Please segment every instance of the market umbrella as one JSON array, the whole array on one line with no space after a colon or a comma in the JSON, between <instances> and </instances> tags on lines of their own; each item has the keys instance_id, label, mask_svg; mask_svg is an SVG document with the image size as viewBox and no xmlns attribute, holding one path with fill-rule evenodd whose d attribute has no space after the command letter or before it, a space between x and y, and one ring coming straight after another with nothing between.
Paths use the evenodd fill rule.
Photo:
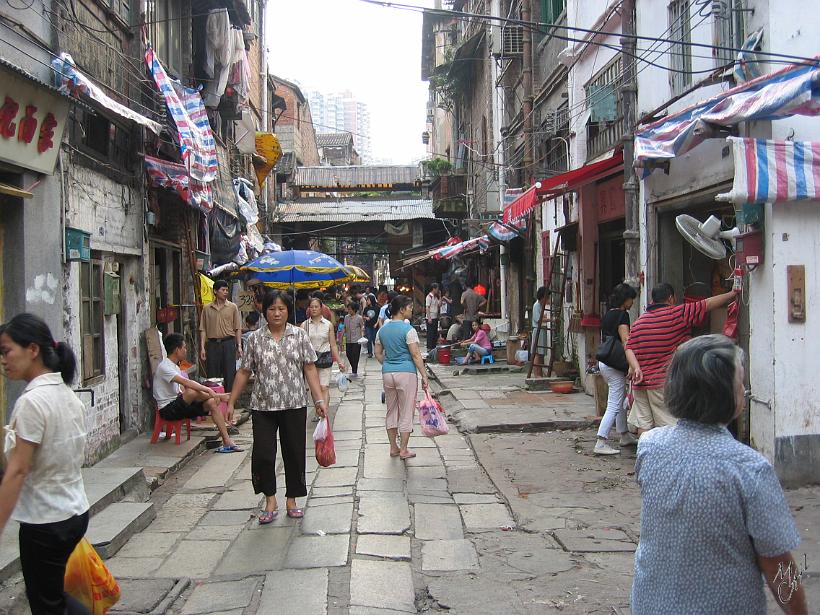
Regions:
<instances>
[{"instance_id":1,"label":"market umbrella","mask_svg":"<svg viewBox=\"0 0 820 615\"><path fill-rule=\"evenodd\" d=\"M349 281L351 276L337 260L323 253L307 250L291 250L267 254L257 258L241 267L241 270L253 272L252 278L269 287L286 290L293 288L299 289L320 288Z\"/></svg>"},{"instance_id":2,"label":"market umbrella","mask_svg":"<svg viewBox=\"0 0 820 615\"><path fill-rule=\"evenodd\" d=\"M353 265L347 265L345 268L347 272L351 275L351 282L358 283L365 283L371 281L370 275L364 270L360 267Z\"/></svg>"}]
</instances>

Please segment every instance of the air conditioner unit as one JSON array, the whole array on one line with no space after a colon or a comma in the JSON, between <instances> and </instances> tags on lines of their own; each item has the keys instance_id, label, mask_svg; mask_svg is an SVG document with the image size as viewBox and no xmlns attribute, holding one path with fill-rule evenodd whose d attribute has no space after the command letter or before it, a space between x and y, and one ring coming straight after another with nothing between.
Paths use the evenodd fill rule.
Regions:
<instances>
[{"instance_id":1,"label":"air conditioner unit","mask_svg":"<svg viewBox=\"0 0 820 615\"><path fill-rule=\"evenodd\" d=\"M523 26L507 26L502 29L502 55L508 57L519 56L523 56Z\"/></svg>"}]
</instances>

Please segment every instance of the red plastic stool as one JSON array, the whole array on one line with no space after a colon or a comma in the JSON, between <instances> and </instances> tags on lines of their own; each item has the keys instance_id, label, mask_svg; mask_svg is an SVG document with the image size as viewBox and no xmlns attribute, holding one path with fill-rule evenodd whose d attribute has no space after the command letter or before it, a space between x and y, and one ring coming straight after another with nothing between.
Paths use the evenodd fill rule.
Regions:
<instances>
[{"instance_id":1,"label":"red plastic stool","mask_svg":"<svg viewBox=\"0 0 820 615\"><path fill-rule=\"evenodd\" d=\"M186 419L174 421L165 420L160 416L158 406L155 401L154 405L155 409L155 423L153 433L150 442L153 444L157 442L159 438L159 434L164 430L166 440L170 439L173 432L177 435L175 440L177 445L181 444L181 436L182 426L184 423L187 431L187 440L190 440L190 435L191 429L190 420Z\"/></svg>"}]
</instances>

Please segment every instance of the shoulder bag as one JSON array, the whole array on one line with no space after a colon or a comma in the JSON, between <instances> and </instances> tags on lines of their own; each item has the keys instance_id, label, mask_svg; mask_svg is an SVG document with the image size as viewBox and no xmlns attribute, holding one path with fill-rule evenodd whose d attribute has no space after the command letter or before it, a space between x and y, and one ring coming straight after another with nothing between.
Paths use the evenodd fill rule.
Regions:
<instances>
[{"instance_id":1,"label":"shoulder bag","mask_svg":"<svg viewBox=\"0 0 820 615\"><path fill-rule=\"evenodd\" d=\"M629 367L626 359L625 350L620 337L616 335L612 336L604 336L595 356L597 360L612 368L625 373L628 372Z\"/></svg>"},{"instance_id":2,"label":"shoulder bag","mask_svg":"<svg viewBox=\"0 0 820 615\"><path fill-rule=\"evenodd\" d=\"M323 369L332 367L333 363L332 353L330 350L325 352L317 353L317 359L315 363L316 368ZM310 320L308 318L307 325L307 331L309 336Z\"/></svg>"}]
</instances>

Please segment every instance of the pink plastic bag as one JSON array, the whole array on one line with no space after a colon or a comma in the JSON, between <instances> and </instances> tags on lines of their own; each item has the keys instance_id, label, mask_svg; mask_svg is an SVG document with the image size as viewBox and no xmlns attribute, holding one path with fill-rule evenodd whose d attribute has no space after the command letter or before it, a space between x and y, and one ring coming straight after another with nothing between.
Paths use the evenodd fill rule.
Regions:
<instances>
[{"instance_id":1,"label":"pink plastic bag","mask_svg":"<svg viewBox=\"0 0 820 615\"><path fill-rule=\"evenodd\" d=\"M420 402L419 410L422 432L423 436L432 437L449 434L449 427L446 422L445 417L440 404L429 395L427 392L425 399Z\"/></svg>"}]
</instances>

